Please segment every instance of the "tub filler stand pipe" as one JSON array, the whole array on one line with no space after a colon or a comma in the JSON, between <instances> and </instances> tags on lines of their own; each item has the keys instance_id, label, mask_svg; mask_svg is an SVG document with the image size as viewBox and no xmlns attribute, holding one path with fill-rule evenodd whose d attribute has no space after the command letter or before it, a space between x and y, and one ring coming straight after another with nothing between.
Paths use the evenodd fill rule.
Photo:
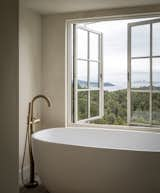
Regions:
<instances>
[{"instance_id":1,"label":"tub filler stand pipe","mask_svg":"<svg viewBox=\"0 0 160 193\"><path fill-rule=\"evenodd\" d=\"M38 119L34 118L34 102L37 100L35 99L44 98L50 108L51 106L51 102L49 98L43 95L36 95L29 104L29 108L27 120L27 128L25 144L24 155L23 154L22 167L22 182L24 186L24 187L29 188L33 188L38 186L38 182L35 179L35 167L33 155L32 146L32 135L34 132L34 128L35 124L40 122L40 119ZM24 162L25 156L27 145L27 140L28 142L29 155L30 163L30 173L29 182L27 183L24 182L23 172L24 166Z\"/></svg>"}]
</instances>

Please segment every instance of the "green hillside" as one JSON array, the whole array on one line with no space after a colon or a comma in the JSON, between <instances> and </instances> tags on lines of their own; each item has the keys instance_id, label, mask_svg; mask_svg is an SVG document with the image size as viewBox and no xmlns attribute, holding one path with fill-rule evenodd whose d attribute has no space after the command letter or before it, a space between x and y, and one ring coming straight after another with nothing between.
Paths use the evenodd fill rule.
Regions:
<instances>
[{"instance_id":1,"label":"green hillside","mask_svg":"<svg viewBox=\"0 0 160 193\"><path fill-rule=\"evenodd\" d=\"M93 121L91 121L91 123L102 124L125 125L127 124L127 90L117 90L119 91L114 91L110 92L106 91L104 93L104 115L102 119L98 119ZM132 122L141 123L149 123L149 93L141 93L135 92L131 94L132 100ZM160 124L160 94L156 93L155 92L152 96L152 106L153 124ZM78 102L78 106L79 110L78 115L79 119L83 119L87 118L87 92L79 92ZM98 115L98 108L99 110L98 101L98 93L93 91L92 96L91 115L95 115L94 116Z\"/></svg>"}]
</instances>

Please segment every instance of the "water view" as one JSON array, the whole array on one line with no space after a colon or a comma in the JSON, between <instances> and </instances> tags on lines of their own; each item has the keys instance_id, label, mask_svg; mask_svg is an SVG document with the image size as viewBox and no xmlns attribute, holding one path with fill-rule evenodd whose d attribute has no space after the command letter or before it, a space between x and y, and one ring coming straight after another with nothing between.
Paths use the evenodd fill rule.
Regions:
<instances>
[{"instance_id":1,"label":"water view","mask_svg":"<svg viewBox=\"0 0 160 193\"><path fill-rule=\"evenodd\" d=\"M104 115L101 119L90 121L93 123L106 124L127 125L127 58L128 52L127 48L128 34L128 23L129 23L145 20L143 19L131 19L129 20L124 20L90 23L84 25L96 31L102 32L103 36L103 62L104 94ZM139 93L137 92L131 93L131 121L137 123L143 123L148 124L150 121L150 95L145 91L150 89L151 82L150 81L150 58L137 58L135 59L131 59L131 89L143 90L145 92ZM140 26L132 28L131 48L132 46L131 56L138 57L148 57L150 54L150 32L149 25L147 26ZM152 97L152 122L155 124L160 124L160 93L157 92L160 90L160 57L158 57L152 59L152 88L155 92ZM98 63L94 62L90 62L89 65L90 73L89 71L90 85L88 85L88 71L87 62L78 61L78 86L79 90L83 88L99 88L98 73ZM97 91L91 91L90 104L90 109L87 109L88 93L87 91L80 91L78 97L78 118L79 120L88 118L88 111L92 116L99 115L99 103L100 97ZM160 42L160 22L158 28L156 25L156 33L153 31L153 56L155 53L160 56L160 51L157 42ZM94 46L91 47L92 55L97 59L97 52L95 39L91 39ZM80 43L83 53L81 53L82 57L86 55L83 42L81 38ZM153 30L155 26L153 24Z\"/></svg>"}]
</instances>

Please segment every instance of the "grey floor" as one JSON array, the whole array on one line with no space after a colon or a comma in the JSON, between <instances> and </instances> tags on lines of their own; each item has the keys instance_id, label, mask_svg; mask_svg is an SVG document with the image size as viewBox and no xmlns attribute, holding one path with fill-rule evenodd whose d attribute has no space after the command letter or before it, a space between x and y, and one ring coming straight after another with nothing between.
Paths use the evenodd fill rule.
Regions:
<instances>
[{"instance_id":1,"label":"grey floor","mask_svg":"<svg viewBox=\"0 0 160 193\"><path fill-rule=\"evenodd\" d=\"M41 186L37 186L39 187L29 189L21 187L23 188L20 188L20 193L49 193L44 187L40 185Z\"/></svg>"}]
</instances>

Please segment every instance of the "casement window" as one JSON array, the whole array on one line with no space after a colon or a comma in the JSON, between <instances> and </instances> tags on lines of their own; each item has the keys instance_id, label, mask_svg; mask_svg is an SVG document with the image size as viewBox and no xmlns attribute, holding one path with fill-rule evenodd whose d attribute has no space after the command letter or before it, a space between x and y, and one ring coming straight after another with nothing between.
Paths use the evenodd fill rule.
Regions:
<instances>
[{"instance_id":1,"label":"casement window","mask_svg":"<svg viewBox=\"0 0 160 193\"><path fill-rule=\"evenodd\" d=\"M104 27L96 28L89 24L72 24L72 65L72 90L68 91L72 93L72 122L77 123L91 123L121 125L140 125L147 126L160 125L160 19L143 18L139 19L118 20L114 23L105 28L105 30L110 32L106 39L105 34L103 31ZM112 36L112 31L117 24L117 30L121 23L125 25L125 29L122 29L123 34L120 40L118 39L119 35L118 32L113 31L114 36L110 42L110 38ZM121 46L117 45L117 41L121 42ZM119 52L123 52L118 59Z\"/></svg>"},{"instance_id":2,"label":"casement window","mask_svg":"<svg viewBox=\"0 0 160 193\"><path fill-rule=\"evenodd\" d=\"M160 110L159 106L160 102L160 85L159 87L160 79L160 19L154 19L156 20L151 20L132 23L128 24L128 124L145 124L147 125L160 124ZM141 100L138 101L138 104L135 104L135 100L138 96ZM143 110L139 111L140 105Z\"/></svg>"},{"instance_id":3,"label":"casement window","mask_svg":"<svg viewBox=\"0 0 160 193\"><path fill-rule=\"evenodd\" d=\"M103 113L103 89L102 66L102 33L91 30L80 26L74 25L74 30L73 34L74 38L74 68L73 66L74 74L74 122L80 121L84 121L96 119L102 117Z\"/></svg>"}]
</instances>

